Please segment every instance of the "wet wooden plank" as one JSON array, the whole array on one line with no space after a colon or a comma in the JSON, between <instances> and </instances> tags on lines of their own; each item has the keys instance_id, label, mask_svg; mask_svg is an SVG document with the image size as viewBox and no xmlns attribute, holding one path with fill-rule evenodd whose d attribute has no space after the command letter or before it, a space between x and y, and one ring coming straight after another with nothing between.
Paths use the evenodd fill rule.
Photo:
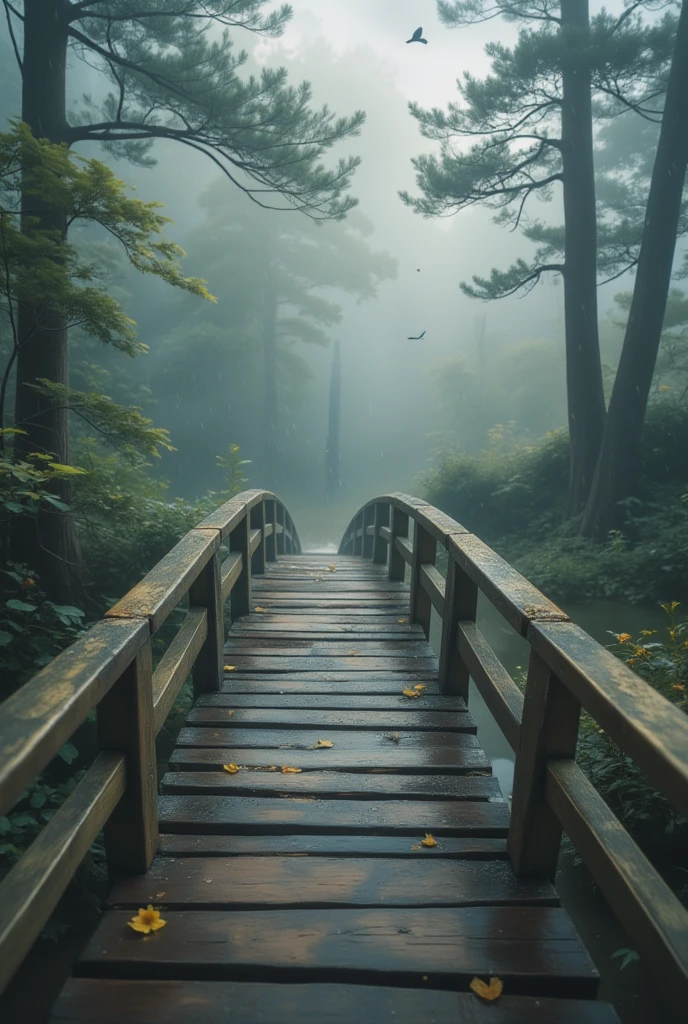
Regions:
<instances>
[{"instance_id":1,"label":"wet wooden plank","mask_svg":"<svg viewBox=\"0 0 688 1024\"><path fill-rule=\"evenodd\" d=\"M233 673L226 676L221 692L229 694L330 694L379 696L383 694L401 697L404 688L422 681L426 686L423 700L433 695L438 696L439 692L435 671L417 671L413 673L396 674L369 672L357 677L347 673L295 673L249 674Z\"/></svg>"},{"instance_id":2,"label":"wet wooden plank","mask_svg":"<svg viewBox=\"0 0 688 1024\"><path fill-rule=\"evenodd\" d=\"M425 975L429 986L465 989L471 978L488 970L503 979L508 993L594 997L599 978L566 913L555 907L473 907L455 909L277 910L267 913L208 911L171 911L166 914L167 925L146 942L126 928L129 911L107 912L80 957L77 968L80 975L193 978L197 977L270 981L288 978L294 980L369 981L421 985Z\"/></svg>"},{"instance_id":3,"label":"wet wooden plank","mask_svg":"<svg viewBox=\"0 0 688 1024\"><path fill-rule=\"evenodd\" d=\"M247 856L255 857L288 856L300 857L323 856L338 858L357 857L416 858L419 852L410 848L417 844L406 836L345 835L218 835L179 833L161 833L158 854L168 856L181 856L224 857ZM503 859L507 856L505 839L479 836L444 837L438 846L427 851L433 859Z\"/></svg>"},{"instance_id":4,"label":"wet wooden plank","mask_svg":"<svg viewBox=\"0 0 688 1024\"><path fill-rule=\"evenodd\" d=\"M498 779L490 776L434 775L402 775L383 773L307 772L285 775L280 772L260 772L242 771L232 774L223 771L207 772L180 772L167 772L162 781L163 794L219 795L290 796L315 795L321 798L357 799L402 798L409 800L502 800Z\"/></svg>"},{"instance_id":5,"label":"wet wooden plank","mask_svg":"<svg viewBox=\"0 0 688 1024\"><path fill-rule=\"evenodd\" d=\"M190 726L181 729L177 741L177 747L224 747L238 749L251 749L278 750L292 752L312 751L320 738L333 743L333 747L316 751L321 757L321 766L326 767L329 758L346 752L351 757L363 756L389 746L405 752L404 757L411 751L417 752L421 760L426 751L446 748L461 753L471 749L479 749L479 743L476 736L472 734L434 731L428 734L420 732L402 732L398 743L388 738L383 731L372 732L368 731L337 730L335 738L321 737L312 731L299 729L233 728Z\"/></svg>"},{"instance_id":6,"label":"wet wooden plank","mask_svg":"<svg viewBox=\"0 0 688 1024\"><path fill-rule=\"evenodd\" d=\"M230 651L232 664L237 671L261 673L272 672L367 672L375 670L402 673L411 673L420 668L431 672L437 664L435 657L430 654L424 657L367 657L363 654L349 657L339 656L291 656L283 659L267 656L252 656Z\"/></svg>"},{"instance_id":7,"label":"wet wooden plank","mask_svg":"<svg viewBox=\"0 0 688 1024\"><path fill-rule=\"evenodd\" d=\"M476 834L498 838L503 836L508 825L508 809L505 802L470 802L432 801L425 805L419 802L400 800L383 800L371 801L311 799L300 797L294 798L194 796L161 796L158 801L160 831L233 834L251 832L261 834L323 834L370 833L379 835L404 834L419 842L428 831L440 840L442 836L465 836Z\"/></svg>"},{"instance_id":8,"label":"wet wooden plank","mask_svg":"<svg viewBox=\"0 0 688 1024\"><path fill-rule=\"evenodd\" d=\"M299 694L221 693L202 695L195 704L196 708L262 709L299 710L340 711L375 712L395 712L408 710L408 700L398 689L395 693L368 695L352 694L345 692L338 694L319 694L316 699L310 691ZM422 711L414 713L421 716L427 712L440 713L466 713L467 709L464 700L457 696L429 695L426 690L422 699Z\"/></svg>"},{"instance_id":9,"label":"wet wooden plank","mask_svg":"<svg viewBox=\"0 0 688 1024\"><path fill-rule=\"evenodd\" d=\"M344 640L330 639L321 640L308 638L271 638L262 636L246 638L241 638L230 636L225 645L225 653L230 654L235 653L243 656L282 657L304 656L313 657L353 656L378 657L414 657L435 658L434 653L426 642L401 639L381 641L375 639L359 637Z\"/></svg>"},{"instance_id":10,"label":"wet wooden plank","mask_svg":"<svg viewBox=\"0 0 688 1024\"><path fill-rule=\"evenodd\" d=\"M171 770L221 770L224 763L238 763L245 767L266 768L272 764L300 767L304 771L320 770L352 772L363 772L379 770L416 774L439 773L491 772L489 762L481 748L457 749L456 745L410 749L390 742L386 746L370 752L337 750L288 750L282 751L267 749L243 749L220 747L187 748L179 747L172 753L169 763ZM329 755L325 761L322 754Z\"/></svg>"},{"instance_id":11,"label":"wet wooden plank","mask_svg":"<svg viewBox=\"0 0 688 1024\"><path fill-rule=\"evenodd\" d=\"M321 983L304 985L217 981L159 981L79 978L68 981L51 1012L50 1024L132 1024L187 1024L192 1019L203 1024L244 1024L248 1020L258 1024L351 1024L356 1021L366 1024L437 1024L543 1024L619 1024L618 1018L609 1005L598 1001L553 999L503 995L496 1004L481 1003L473 994L431 990L426 986L416 989Z\"/></svg>"},{"instance_id":12,"label":"wet wooden plank","mask_svg":"<svg viewBox=\"0 0 688 1024\"><path fill-rule=\"evenodd\" d=\"M285 729L291 724L299 729L332 730L358 729L367 731L396 730L459 732L476 733L476 726L468 712L398 711L351 710L339 711L312 710L296 712L292 709L280 710L213 708L205 706L194 708L187 714L186 724L207 726L226 725L236 728Z\"/></svg>"},{"instance_id":13,"label":"wet wooden plank","mask_svg":"<svg viewBox=\"0 0 688 1024\"><path fill-rule=\"evenodd\" d=\"M278 579L271 573L263 580L256 580L254 588L256 594L271 592L278 594L286 591L319 594L323 591L326 595L334 592L343 594L354 593L364 593L374 599L380 595L399 594L408 593L408 589L404 583L388 580L384 578L374 579L367 574L362 574L358 580L346 580L340 576L335 578L335 574L325 571L325 573L314 573L311 577L284 579Z\"/></svg>"},{"instance_id":14,"label":"wet wooden plank","mask_svg":"<svg viewBox=\"0 0 688 1024\"><path fill-rule=\"evenodd\" d=\"M229 859L207 858L156 858L146 876L127 876L116 881L107 898L107 907L137 907L159 902L168 909L264 909L294 907L423 907L540 905L560 906L552 883L536 878L517 878L508 861L432 861L423 851L417 858L399 862L380 859L352 858L344 862L324 857L316 858L275 857L265 858L238 857Z\"/></svg>"}]
</instances>

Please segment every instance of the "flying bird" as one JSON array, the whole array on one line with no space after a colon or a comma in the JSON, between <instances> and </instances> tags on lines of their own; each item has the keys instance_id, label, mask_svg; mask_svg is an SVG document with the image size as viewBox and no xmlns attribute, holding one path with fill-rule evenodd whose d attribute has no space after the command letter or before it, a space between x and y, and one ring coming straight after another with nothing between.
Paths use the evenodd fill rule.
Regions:
<instances>
[{"instance_id":1,"label":"flying bird","mask_svg":"<svg viewBox=\"0 0 688 1024\"><path fill-rule=\"evenodd\" d=\"M425 330L418 336L410 336L406 339L409 340L422 340L426 332Z\"/></svg>"},{"instance_id":2,"label":"flying bird","mask_svg":"<svg viewBox=\"0 0 688 1024\"><path fill-rule=\"evenodd\" d=\"M418 27L415 31L410 39L406 41L407 43L418 42L425 44L427 44L427 40L422 37L422 27Z\"/></svg>"}]
</instances>

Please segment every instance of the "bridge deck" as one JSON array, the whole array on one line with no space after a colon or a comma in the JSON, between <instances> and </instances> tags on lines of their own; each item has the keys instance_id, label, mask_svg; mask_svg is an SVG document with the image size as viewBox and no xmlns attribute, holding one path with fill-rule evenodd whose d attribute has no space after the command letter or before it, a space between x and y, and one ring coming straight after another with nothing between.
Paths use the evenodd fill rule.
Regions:
<instances>
[{"instance_id":1,"label":"bridge deck","mask_svg":"<svg viewBox=\"0 0 688 1024\"><path fill-rule=\"evenodd\" d=\"M456 1024L610 1024L618 1019L608 1005L595 1001L598 976L551 884L540 879L516 879L506 858L508 808L477 739L475 726L461 698L438 694L435 660L419 626L409 626L407 587L387 580L384 568L348 556L288 555L253 582L254 613L231 628L226 654L228 668L223 692L200 697L180 734L159 802L160 851L147 875L118 881L110 892L108 909L53 1010L52 1021L142 1024L286 1024L290 1022ZM127 919L148 902L164 909L165 928L145 938L126 928ZM501 977L505 992L496 1004L483 1003L467 989L472 977ZM403 689L423 686L420 697L406 697ZM435 837L437 846L420 845L427 832ZM229 763L241 766L235 774L222 769Z\"/></svg>"}]
</instances>

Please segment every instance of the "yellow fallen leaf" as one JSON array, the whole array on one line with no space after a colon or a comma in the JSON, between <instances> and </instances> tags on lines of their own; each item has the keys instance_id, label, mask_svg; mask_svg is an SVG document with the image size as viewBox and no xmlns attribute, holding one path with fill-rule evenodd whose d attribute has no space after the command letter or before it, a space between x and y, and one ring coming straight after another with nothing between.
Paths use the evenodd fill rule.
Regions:
<instances>
[{"instance_id":1,"label":"yellow fallen leaf","mask_svg":"<svg viewBox=\"0 0 688 1024\"><path fill-rule=\"evenodd\" d=\"M491 977L488 984L479 978L475 976L470 983L470 989L479 997L487 1001L493 1001L499 998L503 990L503 983L501 979L497 977Z\"/></svg>"},{"instance_id":2,"label":"yellow fallen leaf","mask_svg":"<svg viewBox=\"0 0 688 1024\"><path fill-rule=\"evenodd\" d=\"M236 670L236 666L230 665L224 665L224 671L227 672L232 672Z\"/></svg>"},{"instance_id":3,"label":"yellow fallen leaf","mask_svg":"<svg viewBox=\"0 0 688 1024\"><path fill-rule=\"evenodd\" d=\"M166 895L166 891L161 891L157 893L156 892L155 897L156 899L160 899L164 897Z\"/></svg>"},{"instance_id":4,"label":"yellow fallen leaf","mask_svg":"<svg viewBox=\"0 0 688 1024\"><path fill-rule=\"evenodd\" d=\"M400 618L396 621L400 624L406 624L407 622L407 620L403 618Z\"/></svg>"},{"instance_id":5,"label":"yellow fallen leaf","mask_svg":"<svg viewBox=\"0 0 688 1024\"><path fill-rule=\"evenodd\" d=\"M422 693L426 688L426 684L417 684L414 686L414 690L420 693Z\"/></svg>"},{"instance_id":6,"label":"yellow fallen leaf","mask_svg":"<svg viewBox=\"0 0 688 1024\"><path fill-rule=\"evenodd\" d=\"M421 848L419 844L415 844L410 847L410 850L416 852L416 851L420 851Z\"/></svg>"},{"instance_id":7,"label":"yellow fallen leaf","mask_svg":"<svg viewBox=\"0 0 688 1024\"><path fill-rule=\"evenodd\" d=\"M426 833L425 838L421 842L421 846L426 847L435 847L438 845L433 835L429 833Z\"/></svg>"},{"instance_id":8,"label":"yellow fallen leaf","mask_svg":"<svg viewBox=\"0 0 688 1024\"><path fill-rule=\"evenodd\" d=\"M328 571L330 571L332 572L336 570L336 565L334 564L328 565Z\"/></svg>"},{"instance_id":9,"label":"yellow fallen leaf","mask_svg":"<svg viewBox=\"0 0 688 1024\"><path fill-rule=\"evenodd\" d=\"M422 695L420 691L413 690L406 686L402 692L405 697L410 698L418 698Z\"/></svg>"},{"instance_id":10,"label":"yellow fallen leaf","mask_svg":"<svg viewBox=\"0 0 688 1024\"><path fill-rule=\"evenodd\" d=\"M259 612L261 613L266 611L265 607L257 606L254 609L255 612Z\"/></svg>"},{"instance_id":11,"label":"yellow fallen leaf","mask_svg":"<svg viewBox=\"0 0 688 1024\"><path fill-rule=\"evenodd\" d=\"M359 650L353 649L346 652L347 656L355 656L359 654Z\"/></svg>"},{"instance_id":12,"label":"yellow fallen leaf","mask_svg":"<svg viewBox=\"0 0 688 1024\"><path fill-rule=\"evenodd\" d=\"M232 763L227 764L223 764L223 769L229 773L233 774L237 773L240 769L239 765Z\"/></svg>"},{"instance_id":13,"label":"yellow fallen leaf","mask_svg":"<svg viewBox=\"0 0 688 1024\"><path fill-rule=\"evenodd\" d=\"M394 731L385 735L385 738L395 743L399 743L401 738L399 732Z\"/></svg>"},{"instance_id":14,"label":"yellow fallen leaf","mask_svg":"<svg viewBox=\"0 0 688 1024\"><path fill-rule=\"evenodd\" d=\"M319 739L316 745L317 748L332 748L334 745L332 741Z\"/></svg>"},{"instance_id":15,"label":"yellow fallen leaf","mask_svg":"<svg viewBox=\"0 0 688 1024\"><path fill-rule=\"evenodd\" d=\"M147 935L151 932L154 932L165 926L167 922L161 918L161 913L151 905L148 905L147 909L140 908L137 915L127 922L128 926L137 932Z\"/></svg>"},{"instance_id":16,"label":"yellow fallen leaf","mask_svg":"<svg viewBox=\"0 0 688 1024\"><path fill-rule=\"evenodd\" d=\"M277 766L273 765L270 765L269 768L270 771L277 771Z\"/></svg>"},{"instance_id":17,"label":"yellow fallen leaf","mask_svg":"<svg viewBox=\"0 0 688 1024\"><path fill-rule=\"evenodd\" d=\"M206 878L205 877L204 881L207 885L208 884L212 883L213 879L210 877Z\"/></svg>"},{"instance_id":18,"label":"yellow fallen leaf","mask_svg":"<svg viewBox=\"0 0 688 1024\"><path fill-rule=\"evenodd\" d=\"M302 769L295 767L287 766L283 766L281 770L283 774L296 773L301 773Z\"/></svg>"}]
</instances>

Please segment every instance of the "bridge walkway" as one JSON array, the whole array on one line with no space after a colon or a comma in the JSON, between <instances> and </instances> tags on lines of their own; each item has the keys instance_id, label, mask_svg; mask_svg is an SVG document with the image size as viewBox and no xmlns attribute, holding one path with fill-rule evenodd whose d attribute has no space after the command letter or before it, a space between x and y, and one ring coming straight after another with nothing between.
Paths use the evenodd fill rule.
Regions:
<instances>
[{"instance_id":1,"label":"bridge walkway","mask_svg":"<svg viewBox=\"0 0 688 1024\"><path fill-rule=\"evenodd\" d=\"M289 1024L412 1024L612 1024L618 1019L609 1005L595 1000L599 977L551 883L539 877L516 877L505 852L509 812L462 697L439 694L436 660L420 625L408 625L408 586L388 579L386 567L349 555L283 554L252 582L252 614L234 622L228 636L223 690L199 696L179 735L158 803L159 848L148 874L122 876L110 890L106 911L53 1009L51 1022L115 1024ZM167 925L145 938L127 928L127 920L148 903L160 909ZM501 978L504 992L496 1002L485 1002L468 989L473 978Z\"/></svg>"}]
</instances>

